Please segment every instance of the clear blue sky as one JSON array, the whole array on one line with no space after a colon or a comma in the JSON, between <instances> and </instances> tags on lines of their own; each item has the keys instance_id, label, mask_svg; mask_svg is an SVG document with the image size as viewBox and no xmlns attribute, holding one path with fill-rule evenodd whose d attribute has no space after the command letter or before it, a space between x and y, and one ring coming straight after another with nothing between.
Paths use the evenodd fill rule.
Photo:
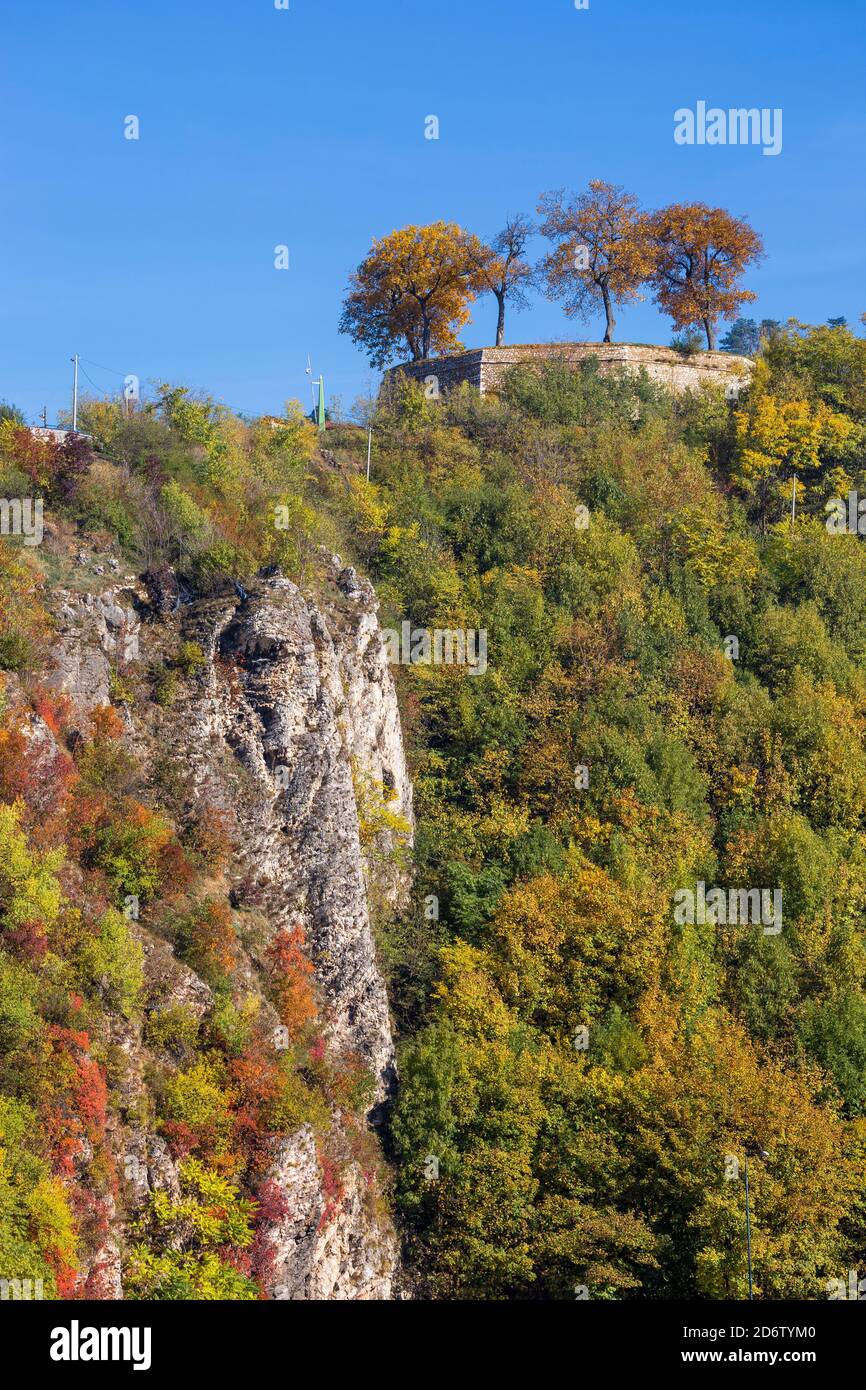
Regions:
<instances>
[{"instance_id":1,"label":"clear blue sky","mask_svg":"<svg viewBox=\"0 0 866 1390\"><path fill-rule=\"evenodd\" d=\"M866 4L860 0L595 0L582 12L569 0L296 0L283 12L269 0L79 0L73 3L8 0L2 25L2 110L0 394L33 415L47 403L50 419L68 402L72 352L115 370L201 387L245 412L278 411L288 396L307 400L306 355L347 407L378 378L336 326L345 282L374 237L406 223L448 218L490 235L510 211L533 211L540 192L601 177L628 186L649 206L699 198L748 217L765 238L768 259L749 279L759 296L753 316L819 321L842 313L855 323L866 306L866 192L864 188ZM784 145L775 159L755 147L681 147L673 142L673 111L702 99L715 106L782 107ZM509 323L511 341L599 337L598 325L571 324L556 306L541 301ZM668 343L671 325L648 303L619 312L619 338ZM470 347L492 341L496 305L480 300L464 339ZM434 113L442 123L439 142L424 140L424 117ZM115 388L121 378L84 364L101 389ZM274 270L274 246L290 246L291 270ZM123 139L124 116L140 117L140 141Z\"/></svg>"}]
</instances>

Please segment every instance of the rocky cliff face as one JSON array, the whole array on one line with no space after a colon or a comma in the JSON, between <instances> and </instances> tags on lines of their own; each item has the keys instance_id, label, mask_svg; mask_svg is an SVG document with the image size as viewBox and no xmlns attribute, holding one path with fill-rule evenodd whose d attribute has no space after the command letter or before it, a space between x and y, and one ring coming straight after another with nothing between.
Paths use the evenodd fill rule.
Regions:
<instances>
[{"instance_id":1,"label":"rocky cliff face","mask_svg":"<svg viewBox=\"0 0 866 1390\"><path fill-rule=\"evenodd\" d=\"M394 1052L385 987L376 960L369 898L399 907L408 891L407 875L386 852L405 836L393 824L412 821L412 800L393 682L379 634L375 597L370 586L331 556L323 558L316 599L277 573L264 573L246 590L181 606L164 615L166 586L121 579L100 595L62 595L53 683L70 696L80 717L108 699L111 667L147 660L166 640L196 642L206 660L169 708L123 706L129 744L144 765L168 758L182 779L185 803L231 817L237 854L231 869L232 891L240 904L251 895L266 926L263 939L243 942L242 976L251 992L258 991L266 942L283 927L302 926L314 965L324 1036L334 1053L362 1058L375 1074L374 1126L394 1084ZM269 1174L284 1195L287 1210L267 1233L272 1255L271 1296L279 1298L384 1298L391 1297L397 1246L381 1194L346 1140L337 1183L324 1169L311 1129L307 1125L281 1142ZM132 1212L155 1187L177 1191L177 1173L163 1138L150 1128L117 1122L115 1139L120 1167L130 1178L127 1204ZM211 990L141 923L135 928L143 941L150 998L164 1007L181 1003L201 1017L211 1005ZM134 1113L136 1092L143 1088L148 1055L140 1030L118 1021L116 1043L128 1056L126 1113ZM380 854L367 856L365 805L370 796L388 807L387 828L371 831ZM112 1269L113 1296L121 1296L118 1251L124 1240L123 1219L117 1216L103 1262ZM334 1135L340 1148L341 1116L334 1114Z\"/></svg>"}]
</instances>

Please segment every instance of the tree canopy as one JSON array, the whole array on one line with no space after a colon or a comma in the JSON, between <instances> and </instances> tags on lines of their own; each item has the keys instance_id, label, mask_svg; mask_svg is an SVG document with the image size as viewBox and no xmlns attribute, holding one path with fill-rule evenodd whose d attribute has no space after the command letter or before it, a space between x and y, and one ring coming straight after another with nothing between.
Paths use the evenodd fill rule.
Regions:
<instances>
[{"instance_id":1,"label":"tree canopy","mask_svg":"<svg viewBox=\"0 0 866 1390\"><path fill-rule=\"evenodd\" d=\"M569 196L562 190L544 195L539 205L542 234L558 243L541 264L549 297L563 299L567 315L587 318L600 300L605 316L604 342L610 342L615 328L614 305L636 300L654 265L646 221L634 196L622 188L594 179L585 193Z\"/></svg>"},{"instance_id":2,"label":"tree canopy","mask_svg":"<svg viewBox=\"0 0 866 1390\"><path fill-rule=\"evenodd\" d=\"M460 349L459 330L470 320L469 307L485 284L483 274L493 257L477 237L454 224L441 221L424 226L409 226L378 240L352 277L339 327L366 351L372 363L380 368L395 357L401 344L414 361Z\"/></svg>"},{"instance_id":3,"label":"tree canopy","mask_svg":"<svg viewBox=\"0 0 866 1390\"><path fill-rule=\"evenodd\" d=\"M762 240L746 221L700 203L678 204L652 213L642 209L633 193L597 178L580 194L561 189L544 194L539 201L540 226L521 214L512 215L488 244L456 224L442 221L399 229L375 242L350 279L339 328L353 338L377 368L404 356L416 361L460 350L459 332L470 320L470 308L479 294L492 294L497 302L496 346L504 344L506 304L525 309L531 289L542 288L549 299L561 301L567 316L588 320L601 308L605 321L604 342L613 341L616 307L640 300L644 286L652 288L657 302L679 329L703 328L709 348L715 347L718 321L736 318L739 309L756 297L741 284L744 270L763 256ZM756 353L760 336L774 329L768 320L758 330L751 320L739 318L724 345L727 350ZM528 259L528 245L537 230L554 244L536 266Z\"/></svg>"},{"instance_id":4,"label":"tree canopy","mask_svg":"<svg viewBox=\"0 0 866 1390\"><path fill-rule=\"evenodd\" d=\"M741 278L747 266L763 257L762 239L744 219L737 219L723 209L700 203L672 205L650 215L648 226L654 249L653 268L650 278L658 305L670 315L676 327L701 326L706 335L708 349L715 349L717 324L720 319L733 319L742 305L755 299L755 293L742 287Z\"/></svg>"}]
</instances>

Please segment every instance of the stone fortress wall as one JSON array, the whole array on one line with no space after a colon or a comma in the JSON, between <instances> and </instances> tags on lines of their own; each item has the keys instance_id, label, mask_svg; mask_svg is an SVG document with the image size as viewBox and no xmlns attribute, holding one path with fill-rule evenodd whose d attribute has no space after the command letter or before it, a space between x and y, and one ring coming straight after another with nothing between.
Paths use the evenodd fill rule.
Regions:
<instances>
[{"instance_id":1,"label":"stone fortress wall","mask_svg":"<svg viewBox=\"0 0 866 1390\"><path fill-rule=\"evenodd\" d=\"M754 366L752 358L721 352L700 351L688 356L671 349L657 346L613 343L551 343L479 348L445 357L405 363L385 371L381 390L387 393L399 373L422 382L435 377L440 393L446 393L465 381L483 394L494 393L501 389L507 371L513 366L557 360L577 364L591 357L597 357L602 374L620 369L638 372L642 367L651 378L671 390L679 392L697 388L703 383L723 385L728 395L734 397L749 382Z\"/></svg>"}]
</instances>

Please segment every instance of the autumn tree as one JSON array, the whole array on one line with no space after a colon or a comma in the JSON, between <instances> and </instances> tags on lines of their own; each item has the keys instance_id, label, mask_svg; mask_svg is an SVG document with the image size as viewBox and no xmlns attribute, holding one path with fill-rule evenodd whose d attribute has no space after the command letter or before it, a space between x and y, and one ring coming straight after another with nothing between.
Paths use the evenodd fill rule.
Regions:
<instances>
[{"instance_id":1,"label":"autumn tree","mask_svg":"<svg viewBox=\"0 0 866 1390\"><path fill-rule=\"evenodd\" d=\"M842 466L856 437L855 425L848 416L833 410L823 400L781 399L768 389L770 374L766 364L758 363L746 407L735 414L736 449L731 478L756 505L762 534L766 533L769 514L775 505L777 512L783 506L782 491L790 498L792 479L801 481L801 497L814 489L820 499L824 472L833 462Z\"/></svg>"},{"instance_id":2,"label":"autumn tree","mask_svg":"<svg viewBox=\"0 0 866 1390\"><path fill-rule=\"evenodd\" d=\"M479 281L483 292L493 293L498 305L496 347L504 343L506 301L510 301L518 311L528 306L527 292L535 281L535 271L525 258L526 246L535 229L534 223L523 215L519 214L508 218L504 227L484 250L478 266Z\"/></svg>"},{"instance_id":3,"label":"autumn tree","mask_svg":"<svg viewBox=\"0 0 866 1390\"><path fill-rule=\"evenodd\" d=\"M616 323L612 306L639 299L639 287L653 270L652 253L645 220L634 197L622 188L600 180L592 180L587 191L569 198L563 189L543 195L538 208L544 219L539 230L557 244L541 265L549 298L563 299L566 315L583 319L590 316L600 300L604 308L606 324L603 342L611 342Z\"/></svg>"},{"instance_id":4,"label":"autumn tree","mask_svg":"<svg viewBox=\"0 0 866 1390\"><path fill-rule=\"evenodd\" d=\"M278 932L268 947L267 958L274 1001L282 1024L287 1028L292 1039L299 1037L316 1016L316 1006L312 990L313 965L306 952L305 934L299 925Z\"/></svg>"},{"instance_id":5,"label":"autumn tree","mask_svg":"<svg viewBox=\"0 0 866 1390\"><path fill-rule=\"evenodd\" d=\"M740 283L745 267L763 257L763 241L747 221L734 217L723 209L710 207L703 203L673 204L651 215L647 223L653 247L654 266L651 278L657 304L671 316L677 329L700 325L705 332L709 351L716 348L716 327L719 319L733 320L742 305L755 299L754 292L744 289Z\"/></svg>"},{"instance_id":6,"label":"autumn tree","mask_svg":"<svg viewBox=\"0 0 866 1390\"><path fill-rule=\"evenodd\" d=\"M856 336L849 329L807 325L791 318L785 327L768 336L763 351L773 377L773 390L790 398L824 401L831 409L844 412L861 425L866 424L866 338Z\"/></svg>"},{"instance_id":7,"label":"autumn tree","mask_svg":"<svg viewBox=\"0 0 866 1390\"><path fill-rule=\"evenodd\" d=\"M484 287L480 269L491 261L491 253L477 237L454 224L441 221L424 226L408 226L374 242L371 250L351 278L340 321L340 329L364 349L373 365L380 368L397 356L404 344L413 361L461 348L457 332L469 321L469 306Z\"/></svg>"}]
</instances>

